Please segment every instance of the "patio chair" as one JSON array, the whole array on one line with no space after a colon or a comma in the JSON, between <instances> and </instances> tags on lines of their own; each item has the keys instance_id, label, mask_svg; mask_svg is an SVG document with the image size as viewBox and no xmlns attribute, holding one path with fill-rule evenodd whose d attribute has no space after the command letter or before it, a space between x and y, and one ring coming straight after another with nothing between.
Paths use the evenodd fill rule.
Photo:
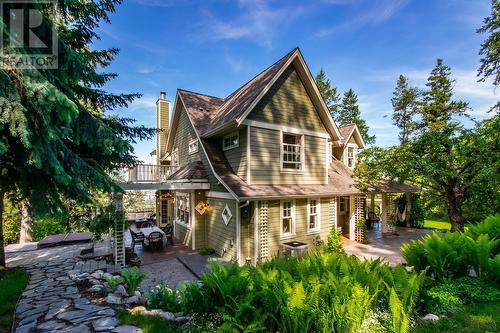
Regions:
<instances>
[{"instance_id":1,"label":"patio chair","mask_svg":"<svg viewBox=\"0 0 500 333\"><path fill-rule=\"evenodd\" d=\"M161 228L164 232L166 236L167 244L170 240L171 245L174 245L173 236L173 227L171 223L167 223L164 227Z\"/></svg>"},{"instance_id":2,"label":"patio chair","mask_svg":"<svg viewBox=\"0 0 500 333\"><path fill-rule=\"evenodd\" d=\"M158 232L159 231L154 231L148 235L148 246L150 250L155 250L162 249L163 247L163 237L162 233Z\"/></svg>"},{"instance_id":3,"label":"patio chair","mask_svg":"<svg viewBox=\"0 0 500 333\"><path fill-rule=\"evenodd\" d=\"M144 222L143 222L140 227L141 228L150 228L154 226L154 224L152 222L148 221Z\"/></svg>"},{"instance_id":4,"label":"patio chair","mask_svg":"<svg viewBox=\"0 0 500 333\"><path fill-rule=\"evenodd\" d=\"M368 217L366 221L367 227L368 230L372 229L372 225L375 230L375 224L377 224L377 229L380 225L380 219L376 216L375 212L371 211L369 212L368 213Z\"/></svg>"},{"instance_id":5,"label":"patio chair","mask_svg":"<svg viewBox=\"0 0 500 333\"><path fill-rule=\"evenodd\" d=\"M132 241L131 247L133 252L135 248L135 245L139 243L140 244L143 246L144 246L144 241L145 237L143 233L141 232L135 232L131 229L129 229L131 235Z\"/></svg>"}]
</instances>

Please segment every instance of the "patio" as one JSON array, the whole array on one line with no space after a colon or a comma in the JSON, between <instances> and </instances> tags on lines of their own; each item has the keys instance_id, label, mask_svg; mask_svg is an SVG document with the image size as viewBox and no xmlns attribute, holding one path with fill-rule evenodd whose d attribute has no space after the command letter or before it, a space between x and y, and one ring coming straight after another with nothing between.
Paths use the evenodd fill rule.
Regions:
<instances>
[{"instance_id":1,"label":"patio","mask_svg":"<svg viewBox=\"0 0 500 333\"><path fill-rule=\"evenodd\" d=\"M367 230L367 238L368 244L364 244L344 238L342 240L345 251L349 254L355 255L360 258L365 259L374 259L381 258L392 265L405 263L405 261L401 254L400 249L403 243L406 243L432 233L432 230L400 227L397 227L395 232L387 233L383 233L379 230Z\"/></svg>"}]
</instances>

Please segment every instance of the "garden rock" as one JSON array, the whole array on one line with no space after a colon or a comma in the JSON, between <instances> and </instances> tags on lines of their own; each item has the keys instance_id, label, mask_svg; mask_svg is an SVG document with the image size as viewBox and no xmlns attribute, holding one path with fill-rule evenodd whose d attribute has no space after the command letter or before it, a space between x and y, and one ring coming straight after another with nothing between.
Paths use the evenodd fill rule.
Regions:
<instances>
[{"instance_id":1,"label":"garden rock","mask_svg":"<svg viewBox=\"0 0 500 333\"><path fill-rule=\"evenodd\" d=\"M189 321L191 319L188 317L180 316L175 318L175 322L179 324L183 324Z\"/></svg>"},{"instance_id":2,"label":"garden rock","mask_svg":"<svg viewBox=\"0 0 500 333\"><path fill-rule=\"evenodd\" d=\"M88 290L89 292L96 293L104 295L108 294L107 293L107 288L103 285L99 284L95 284L90 288Z\"/></svg>"},{"instance_id":3,"label":"garden rock","mask_svg":"<svg viewBox=\"0 0 500 333\"><path fill-rule=\"evenodd\" d=\"M92 323L94 330L99 332L102 331L108 331L114 328L115 328L118 323L118 322L115 318L111 318L107 317L109 318L104 318L98 319L92 322Z\"/></svg>"},{"instance_id":4,"label":"garden rock","mask_svg":"<svg viewBox=\"0 0 500 333\"><path fill-rule=\"evenodd\" d=\"M124 286L122 285L118 285L114 291L114 294L125 297L129 296L128 295L128 294Z\"/></svg>"},{"instance_id":5,"label":"garden rock","mask_svg":"<svg viewBox=\"0 0 500 333\"><path fill-rule=\"evenodd\" d=\"M434 314L430 314L430 313L428 314L422 318L423 320L434 321L438 321L439 319L440 318L436 315Z\"/></svg>"},{"instance_id":6,"label":"garden rock","mask_svg":"<svg viewBox=\"0 0 500 333\"><path fill-rule=\"evenodd\" d=\"M122 297L113 293L114 294L109 294L106 299L106 302L109 304L116 304L118 305L122 303Z\"/></svg>"},{"instance_id":7,"label":"garden rock","mask_svg":"<svg viewBox=\"0 0 500 333\"><path fill-rule=\"evenodd\" d=\"M175 315L173 313L169 312L167 312L161 311L158 316L164 319L164 320L171 321L175 321L176 319Z\"/></svg>"},{"instance_id":8,"label":"garden rock","mask_svg":"<svg viewBox=\"0 0 500 333\"><path fill-rule=\"evenodd\" d=\"M98 280L102 279L103 277L104 272L102 270L98 270L91 274L92 277Z\"/></svg>"},{"instance_id":9,"label":"garden rock","mask_svg":"<svg viewBox=\"0 0 500 333\"><path fill-rule=\"evenodd\" d=\"M135 296L132 296L125 299L125 304L130 304L128 305L136 303L139 301L139 297Z\"/></svg>"},{"instance_id":10,"label":"garden rock","mask_svg":"<svg viewBox=\"0 0 500 333\"><path fill-rule=\"evenodd\" d=\"M143 306L137 306L129 310L130 313L135 315L139 314L139 315L143 314L147 311L145 307Z\"/></svg>"},{"instance_id":11,"label":"garden rock","mask_svg":"<svg viewBox=\"0 0 500 333\"><path fill-rule=\"evenodd\" d=\"M139 328L135 326L129 325L123 325L115 328L112 332L115 333L143 333L143 331Z\"/></svg>"}]
</instances>

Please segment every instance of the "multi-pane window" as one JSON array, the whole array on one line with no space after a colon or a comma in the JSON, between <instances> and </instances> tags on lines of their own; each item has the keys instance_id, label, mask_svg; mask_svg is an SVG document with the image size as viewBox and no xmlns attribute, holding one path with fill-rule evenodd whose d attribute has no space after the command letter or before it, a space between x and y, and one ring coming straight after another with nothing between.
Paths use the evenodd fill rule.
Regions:
<instances>
[{"instance_id":1,"label":"multi-pane window","mask_svg":"<svg viewBox=\"0 0 500 333\"><path fill-rule=\"evenodd\" d=\"M289 170L302 170L303 160L303 147L302 143L303 141L301 135L296 135L284 133L282 135L282 169Z\"/></svg>"},{"instance_id":2,"label":"multi-pane window","mask_svg":"<svg viewBox=\"0 0 500 333\"><path fill-rule=\"evenodd\" d=\"M320 227L319 220L319 214L320 208L318 199L311 199L309 200L308 211L308 231L319 231Z\"/></svg>"},{"instance_id":3,"label":"multi-pane window","mask_svg":"<svg viewBox=\"0 0 500 333\"><path fill-rule=\"evenodd\" d=\"M347 147L347 166L350 168L354 168L355 164L355 148L353 147Z\"/></svg>"},{"instance_id":4,"label":"multi-pane window","mask_svg":"<svg viewBox=\"0 0 500 333\"><path fill-rule=\"evenodd\" d=\"M197 152L198 150L198 140L196 139L190 140L188 149L189 150L189 154L193 154Z\"/></svg>"},{"instance_id":5,"label":"multi-pane window","mask_svg":"<svg viewBox=\"0 0 500 333\"><path fill-rule=\"evenodd\" d=\"M237 131L223 137L223 150L228 150L239 146L239 135Z\"/></svg>"},{"instance_id":6,"label":"multi-pane window","mask_svg":"<svg viewBox=\"0 0 500 333\"><path fill-rule=\"evenodd\" d=\"M294 216L294 208L293 201L282 201L281 204L281 236L284 237L293 235L295 233Z\"/></svg>"},{"instance_id":7,"label":"multi-pane window","mask_svg":"<svg viewBox=\"0 0 500 333\"><path fill-rule=\"evenodd\" d=\"M176 197L177 219L178 222L188 225L190 224L190 205L189 194L177 194Z\"/></svg>"}]
</instances>

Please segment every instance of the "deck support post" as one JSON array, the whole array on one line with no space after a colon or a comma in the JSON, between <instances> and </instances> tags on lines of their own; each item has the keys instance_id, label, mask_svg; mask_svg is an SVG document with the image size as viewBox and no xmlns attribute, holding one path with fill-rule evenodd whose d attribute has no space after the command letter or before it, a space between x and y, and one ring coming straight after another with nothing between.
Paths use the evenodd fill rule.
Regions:
<instances>
[{"instance_id":1,"label":"deck support post","mask_svg":"<svg viewBox=\"0 0 500 333\"><path fill-rule=\"evenodd\" d=\"M388 213L387 211L388 209L387 194L382 192L381 211L380 217L382 225L382 233L387 233L389 232L388 217Z\"/></svg>"}]
</instances>

